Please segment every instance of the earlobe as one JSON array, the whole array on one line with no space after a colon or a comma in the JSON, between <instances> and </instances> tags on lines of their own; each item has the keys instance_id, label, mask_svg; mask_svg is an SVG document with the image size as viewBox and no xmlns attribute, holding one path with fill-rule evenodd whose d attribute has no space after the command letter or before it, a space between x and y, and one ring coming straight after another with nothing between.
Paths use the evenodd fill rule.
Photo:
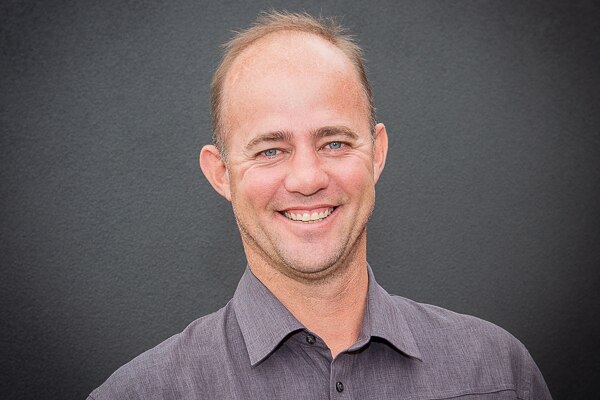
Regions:
<instances>
[{"instance_id":1,"label":"earlobe","mask_svg":"<svg viewBox=\"0 0 600 400\"><path fill-rule=\"evenodd\" d=\"M209 182L215 190L229 201L231 201L231 194L229 176L226 163L224 162L218 149L213 145L206 145L201 150L199 157L199 162L201 170Z\"/></svg>"},{"instance_id":2,"label":"earlobe","mask_svg":"<svg viewBox=\"0 0 600 400\"><path fill-rule=\"evenodd\" d=\"M388 139L386 129L384 123L379 123L375 126L373 156L374 177L374 181L376 184L384 168L387 155L388 147Z\"/></svg>"}]
</instances>

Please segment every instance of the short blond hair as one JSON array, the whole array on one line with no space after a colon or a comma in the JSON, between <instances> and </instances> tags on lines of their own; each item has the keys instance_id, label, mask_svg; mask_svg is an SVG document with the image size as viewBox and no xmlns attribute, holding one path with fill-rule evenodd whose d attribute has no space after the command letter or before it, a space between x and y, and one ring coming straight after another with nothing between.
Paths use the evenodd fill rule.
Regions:
<instances>
[{"instance_id":1,"label":"short blond hair","mask_svg":"<svg viewBox=\"0 0 600 400\"><path fill-rule=\"evenodd\" d=\"M313 34L326 40L334 45L346 55L357 70L368 105L371 127L375 126L375 110L371 88L367 76L362 50L335 18L320 17L316 18L306 13L292 13L284 11L272 11L261 13L254 24L242 31L236 33L232 39L223 45L224 49L223 59L214 73L211 85L211 111L213 134L213 143L219 150L222 156L226 159L226 135L222 118L222 94L224 83L227 73L238 56L256 41L269 34L281 31L293 31Z\"/></svg>"}]
</instances>

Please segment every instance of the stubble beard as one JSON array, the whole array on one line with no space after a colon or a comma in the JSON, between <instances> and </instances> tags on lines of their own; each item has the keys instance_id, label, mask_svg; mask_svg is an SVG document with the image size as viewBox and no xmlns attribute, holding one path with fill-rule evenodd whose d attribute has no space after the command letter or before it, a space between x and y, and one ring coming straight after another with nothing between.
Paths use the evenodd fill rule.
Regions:
<instances>
[{"instance_id":1,"label":"stubble beard","mask_svg":"<svg viewBox=\"0 0 600 400\"><path fill-rule=\"evenodd\" d=\"M313 263L306 265L301 262L301 256L291 257L283 252L277 237L261 234L262 238L256 238L241 221L234 205L233 210L249 265L259 268L267 268L278 272L291 279L309 284L326 283L348 269L357 256L360 250L366 253L366 228L374 209L374 198L373 203L358 235L354 238L349 236L345 242L338 244L337 249L333 249L331 256L317 260ZM271 247L270 251L260 243L267 243Z\"/></svg>"}]
</instances>

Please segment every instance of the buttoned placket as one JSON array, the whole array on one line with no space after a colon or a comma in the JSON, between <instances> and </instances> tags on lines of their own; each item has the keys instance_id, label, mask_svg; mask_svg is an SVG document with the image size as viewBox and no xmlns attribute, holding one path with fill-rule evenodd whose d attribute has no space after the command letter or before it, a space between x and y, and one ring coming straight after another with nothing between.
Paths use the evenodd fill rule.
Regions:
<instances>
[{"instance_id":1,"label":"buttoned placket","mask_svg":"<svg viewBox=\"0 0 600 400\"><path fill-rule=\"evenodd\" d=\"M351 364L353 360L350 358L356 355L341 352L335 359L332 359L330 351L324 343L319 337L308 331L304 331L303 334L305 343L306 343L318 351L327 351L330 362L330 366L329 370L330 374L329 379L329 399L343 399L352 398L352 397L348 390L350 375ZM367 341L361 341L347 350L354 350L363 346Z\"/></svg>"},{"instance_id":2,"label":"buttoned placket","mask_svg":"<svg viewBox=\"0 0 600 400\"><path fill-rule=\"evenodd\" d=\"M329 399L342 398L346 398L341 396L345 390L344 383L340 381L333 380L335 376L334 367L335 360L332 359L330 351L322 339L306 329L302 333L303 339L300 339L316 352L321 353L329 359L330 385L329 389L330 389Z\"/></svg>"},{"instance_id":3,"label":"buttoned placket","mask_svg":"<svg viewBox=\"0 0 600 400\"><path fill-rule=\"evenodd\" d=\"M353 398L350 389L349 391L351 385L349 371L352 360L350 359L353 355L342 352L331 362L330 375L330 392L329 399L342 399Z\"/></svg>"},{"instance_id":4,"label":"buttoned placket","mask_svg":"<svg viewBox=\"0 0 600 400\"><path fill-rule=\"evenodd\" d=\"M356 360L352 357L359 357L360 352L356 352L369 343L369 339L363 336L353 345L346 350L338 354L336 358L332 360L330 371L330 399L353 399L354 397L352 390L352 378L351 373L352 369L352 365Z\"/></svg>"}]
</instances>

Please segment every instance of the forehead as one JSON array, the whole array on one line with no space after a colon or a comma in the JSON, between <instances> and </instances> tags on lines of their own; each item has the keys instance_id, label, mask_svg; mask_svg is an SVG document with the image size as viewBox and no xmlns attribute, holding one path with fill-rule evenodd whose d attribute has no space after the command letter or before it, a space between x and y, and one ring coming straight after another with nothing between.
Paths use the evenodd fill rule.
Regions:
<instances>
[{"instance_id":1,"label":"forehead","mask_svg":"<svg viewBox=\"0 0 600 400\"><path fill-rule=\"evenodd\" d=\"M307 69L316 70L325 66L327 70L340 72L353 69L350 60L340 49L328 41L314 34L294 31L281 31L271 33L257 40L239 54L233 63L227 76L226 83L234 84L246 76L251 76L255 72L263 70L285 69L289 72L300 72Z\"/></svg>"},{"instance_id":2,"label":"forehead","mask_svg":"<svg viewBox=\"0 0 600 400\"><path fill-rule=\"evenodd\" d=\"M250 119L256 119L260 110L268 120L280 116L287 119L297 111L306 113L309 105L318 114L322 112L339 113L357 112L368 121L368 103L357 70L347 56L338 48L331 43L313 34L298 32L276 32L268 35L258 40L240 54L233 63L225 79L222 97L222 120L228 133L233 133L243 126L247 128Z\"/></svg>"}]
</instances>

